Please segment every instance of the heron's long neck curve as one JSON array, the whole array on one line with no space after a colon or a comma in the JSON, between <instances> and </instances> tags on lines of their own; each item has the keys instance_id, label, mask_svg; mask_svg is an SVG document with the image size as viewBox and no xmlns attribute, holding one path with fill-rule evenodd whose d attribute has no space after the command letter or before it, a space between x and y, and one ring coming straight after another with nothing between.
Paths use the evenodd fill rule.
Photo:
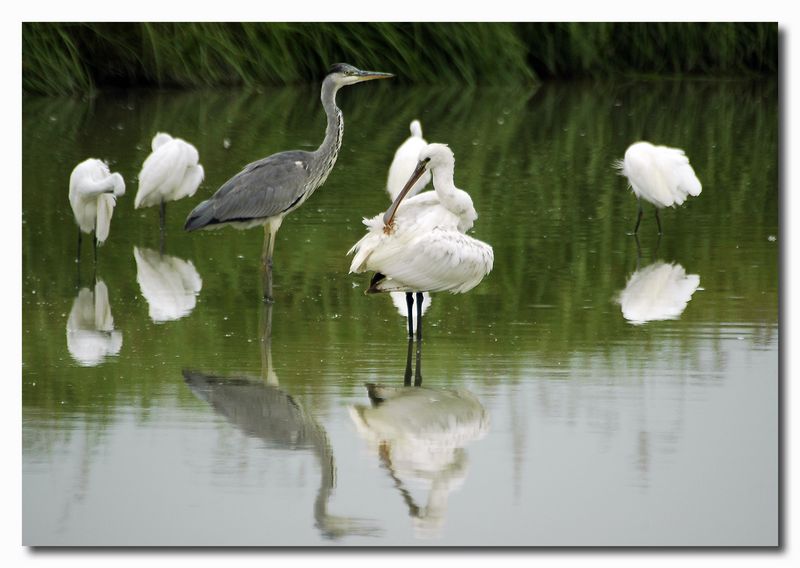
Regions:
<instances>
[{"instance_id":1,"label":"heron's long neck curve","mask_svg":"<svg viewBox=\"0 0 800 568\"><path fill-rule=\"evenodd\" d=\"M320 184L324 181L336 161L342 143L343 133L343 116L341 111L336 105L335 99L339 86L328 76L323 82L321 93L321 99L327 118L327 122L325 138L319 147L314 153L321 170L322 177Z\"/></svg>"}]
</instances>

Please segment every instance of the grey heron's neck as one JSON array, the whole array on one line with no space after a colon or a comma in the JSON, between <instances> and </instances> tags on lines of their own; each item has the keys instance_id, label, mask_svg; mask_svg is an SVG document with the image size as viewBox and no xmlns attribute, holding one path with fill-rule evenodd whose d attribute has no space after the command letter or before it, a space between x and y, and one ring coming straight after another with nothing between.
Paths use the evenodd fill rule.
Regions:
<instances>
[{"instance_id":1,"label":"grey heron's neck","mask_svg":"<svg viewBox=\"0 0 800 568\"><path fill-rule=\"evenodd\" d=\"M326 114L327 120L326 132L325 137L318 149L314 152L326 167L325 169L332 168L336 160L342 142L343 134L343 116L341 111L336 105L335 97L339 87L331 77L326 77L322 84L321 95L321 100Z\"/></svg>"}]
</instances>

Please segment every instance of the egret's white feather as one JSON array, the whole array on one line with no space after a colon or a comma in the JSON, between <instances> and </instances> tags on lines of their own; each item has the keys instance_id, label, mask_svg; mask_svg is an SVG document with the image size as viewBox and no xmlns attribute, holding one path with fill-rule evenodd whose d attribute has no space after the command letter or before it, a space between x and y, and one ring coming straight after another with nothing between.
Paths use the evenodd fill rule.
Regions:
<instances>
[{"instance_id":1,"label":"egret's white feather","mask_svg":"<svg viewBox=\"0 0 800 568\"><path fill-rule=\"evenodd\" d=\"M624 159L616 164L628 181L635 195L659 207L669 207L682 204L689 195L696 196L701 193L702 186L683 150L664 146L655 146L648 142L638 142L631 145L626 151Z\"/></svg>"},{"instance_id":2,"label":"egret's white feather","mask_svg":"<svg viewBox=\"0 0 800 568\"><path fill-rule=\"evenodd\" d=\"M153 152L146 158L139 175L139 188L134 203L135 208L154 206L167 201L173 201L193 195L203 180L204 170L199 164L199 154L194 146L179 138L173 138L165 133L157 133L152 142Z\"/></svg>"},{"instance_id":3,"label":"egret's white feather","mask_svg":"<svg viewBox=\"0 0 800 568\"><path fill-rule=\"evenodd\" d=\"M110 224L117 197L125 194L125 181L119 173L111 173L107 164L101 160L93 158L89 158L76 166L70 176L69 199L76 222L82 232L87 233L94 231L99 245L109 237Z\"/></svg>"},{"instance_id":4,"label":"egret's white feather","mask_svg":"<svg viewBox=\"0 0 800 568\"><path fill-rule=\"evenodd\" d=\"M427 144L426 140L422 137L422 128L419 120L413 120L410 125L411 136L404 141L395 152L388 174L386 188L392 201L396 198L417 165L420 152ZM426 172L415 184L406 197L411 197L420 192L430 182L431 176L430 172Z\"/></svg>"}]
</instances>

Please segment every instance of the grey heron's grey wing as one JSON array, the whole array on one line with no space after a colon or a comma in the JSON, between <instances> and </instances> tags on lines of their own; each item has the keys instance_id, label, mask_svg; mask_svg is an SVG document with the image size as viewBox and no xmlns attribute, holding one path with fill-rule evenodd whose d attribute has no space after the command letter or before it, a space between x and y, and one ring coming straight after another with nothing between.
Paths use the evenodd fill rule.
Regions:
<instances>
[{"instance_id":1,"label":"grey heron's grey wing","mask_svg":"<svg viewBox=\"0 0 800 568\"><path fill-rule=\"evenodd\" d=\"M311 154L303 151L288 151L279 153L249 164L239 173L225 183L209 200L213 213L207 224L249 220L272 217L289 210L304 197L310 178L310 165Z\"/></svg>"}]
</instances>

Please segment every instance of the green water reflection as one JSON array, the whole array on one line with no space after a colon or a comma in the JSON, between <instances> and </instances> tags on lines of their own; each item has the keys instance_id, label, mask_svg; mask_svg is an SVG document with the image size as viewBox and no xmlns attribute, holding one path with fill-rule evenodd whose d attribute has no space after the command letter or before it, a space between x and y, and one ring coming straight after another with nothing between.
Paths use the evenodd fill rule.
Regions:
<instances>
[{"instance_id":1,"label":"green water reflection","mask_svg":"<svg viewBox=\"0 0 800 568\"><path fill-rule=\"evenodd\" d=\"M470 387L493 403L492 421L513 424L480 442L496 457L508 453L517 461L526 426L520 417L534 411L499 401L559 387L558 380L578 389L588 368L617 394L656 375L669 378L665 401L678 392L690 398L713 383L725 387L740 353L763 382L765 398L751 411L767 425L744 446L776 448L778 305L778 154L777 85L773 82L678 82L545 85L537 90L439 89L370 85L342 91L337 99L345 117L344 147L326 185L283 223L276 245L270 369L313 421L341 435L350 419L342 407L364 399L363 382L402 382L406 349L403 321L388 298L363 295L368 278L348 274L347 250L365 231L360 220L389 206L383 187L393 151L408 134L408 122L419 117L427 140L448 143L456 155L456 184L470 193L479 215L472 235L493 245L496 268L482 284L464 296L436 295L425 319L424 373L428 387ZM217 377L264 376L259 268L261 230L184 233L181 228L187 213L246 163L279 150L316 148L323 135L324 119L315 88L270 90L265 92L117 93L90 100L25 98L23 102L23 470L26 487L39 487L37 479L57 471L56 461L90 473L99 450L112 442L121 417L146 431L204 422L212 411L183 381L186 369ZM636 201L611 166L639 138L684 148L703 184L703 193L678 209L662 211L664 235L659 241L650 211L639 231L641 250L627 233L635 223ZM207 176L194 197L170 205L162 255L157 210L133 210L137 174L157 130L180 136L196 145ZM129 192L118 200L109 237L94 268L88 246L81 264L75 262L76 229L66 197L71 168L89 156L106 159L126 180ZM635 324L625 319L618 299L633 273L657 262L677 265L700 280L698 289L672 319ZM70 312L79 300L94 302L99 290L113 318L113 329L100 330L108 344L101 356L76 356L70 345ZM30 544L62 541L42 520L59 499L24 490L25 539ZM771 464L755 475L765 492L764 534L771 535L777 483ZM264 534L262 544L315 543L319 533ZM114 534L84 534L61 527L75 543L118 542ZM465 507L485 507L484 488L465 481ZM369 531L373 542L406 543L389 521L383 531ZM184 292L170 296L144 273L150 269ZM479 544L470 532L454 530L441 543ZM512 525L521 499L506 506L494 523ZM373 518L351 501L346 515ZM559 534L529 543L562 544ZM307 486L311 500L320 487L319 476ZM179 495L169 480L150 480ZM195 513L178 510L175 525ZM618 419L607 431L625 430ZM144 527L140 539L153 543Z\"/></svg>"}]
</instances>

